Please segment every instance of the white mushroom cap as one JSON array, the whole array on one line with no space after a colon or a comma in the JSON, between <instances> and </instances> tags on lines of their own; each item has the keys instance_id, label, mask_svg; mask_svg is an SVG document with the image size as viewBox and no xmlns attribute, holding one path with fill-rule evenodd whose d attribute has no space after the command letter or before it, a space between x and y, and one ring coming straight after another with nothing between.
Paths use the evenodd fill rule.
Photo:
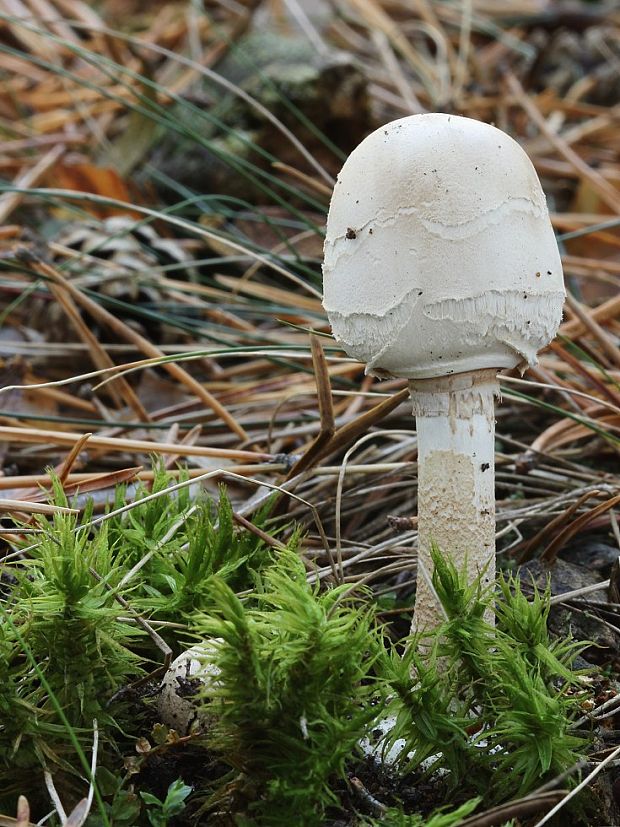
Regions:
<instances>
[{"instance_id":1,"label":"white mushroom cap","mask_svg":"<svg viewBox=\"0 0 620 827\"><path fill-rule=\"evenodd\" d=\"M513 139L493 126L467 118L443 114L422 114L395 120L372 133L352 152L338 177L328 214L324 264L324 303L335 336L349 354L366 363L368 373L421 379L486 368L506 368L536 364L536 352L552 340L561 320L564 292L561 261L540 183L529 157Z\"/></svg>"}]
</instances>

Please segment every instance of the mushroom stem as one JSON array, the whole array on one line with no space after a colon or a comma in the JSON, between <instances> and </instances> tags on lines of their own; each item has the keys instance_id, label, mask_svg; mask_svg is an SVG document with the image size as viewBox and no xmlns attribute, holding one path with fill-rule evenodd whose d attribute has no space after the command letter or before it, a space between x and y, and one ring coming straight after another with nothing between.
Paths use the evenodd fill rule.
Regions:
<instances>
[{"instance_id":1,"label":"mushroom stem","mask_svg":"<svg viewBox=\"0 0 620 827\"><path fill-rule=\"evenodd\" d=\"M466 558L467 581L471 582L482 573L482 584L489 584L495 577L494 401L499 392L497 371L486 369L431 379L411 380L410 385L418 437L418 571L413 630L431 630L444 620L444 614L432 586L431 544L435 544L444 555L450 555L460 570Z\"/></svg>"}]
</instances>

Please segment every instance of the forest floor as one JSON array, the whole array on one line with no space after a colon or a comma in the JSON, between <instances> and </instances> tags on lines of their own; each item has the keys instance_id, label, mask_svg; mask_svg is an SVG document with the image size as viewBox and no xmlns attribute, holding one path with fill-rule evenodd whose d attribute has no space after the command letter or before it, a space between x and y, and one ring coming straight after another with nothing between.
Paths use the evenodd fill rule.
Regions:
<instances>
[{"instance_id":1,"label":"forest floor","mask_svg":"<svg viewBox=\"0 0 620 827\"><path fill-rule=\"evenodd\" d=\"M408 634L415 594L417 527L417 442L406 380L371 377L334 342L321 301L324 225L333 184L346 155L374 128L403 116L439 110L492 123L519 140L541 178L560 248L568 294L560 331L535 368L502 373L496 437L497 552L499 569L513 573L523 564L522 589L551 585L551 633L591 642L576 665L593 669L591 695L583 708L592 741L569 779L598 774L585 785L596 797L556 823L619 825L620 665L620 470L620 14L614 2L371 0L206 0L200 3L137 0L8 0L0 6L0 442L3 563L0 590L6 640L0 647L0 825L28 825L52 811L56 824L126 824L191 823L283 823L243 814L197 815L189 787L203 805L222 766L205 760L197 733L163 733L155 709L162 664L192 640L190 613L165 614L178 570L156 569L166 586L140 591L161 548L186 549L200 526L183 522L199 491L217 500L219 484L225 484L241 567L258 577L248 560L252 539L273 552L295 547L312 583L363 588L396 645ZM73 519L89 529L106 513L180 481L178 499L164 492L156 514L143 505L131 526L111 518L108 534L127 552L104 623L120 623L151 641L122 639L129 654L113 676L102 652L121 627L103 626L88 656L104 663L106 693L133 691L130 712L140 724L107 741L105 704L95 716L83 706L62 737L53 694L42 691L59 643L48 629L36 638L37 623L65 610L33 586L44 567L50 591L64 580L39 548ZM398 779L371 762L350 759L324 822L418 824L437 806L459 806L477 791L446 797L444 788L413 773ZM536 825L562 798L542 773L535 803L514 805L520 785L493 811L491 797L461 823ZM89 776L95 718L102 737L96 788ZM72 584L102 577L100 549ZM19 707L38 723L27 731L9 725ZM227 584L242 596L257 583L242 579ZM167 807L152 802L180 778ZM24 615L15 614L16 577L20 584ZM400 801L401 816L380 817ZM298 824L322 823L300 814ZM213 523L221 531L221 505Z\"/></svg>"}]
</instances>

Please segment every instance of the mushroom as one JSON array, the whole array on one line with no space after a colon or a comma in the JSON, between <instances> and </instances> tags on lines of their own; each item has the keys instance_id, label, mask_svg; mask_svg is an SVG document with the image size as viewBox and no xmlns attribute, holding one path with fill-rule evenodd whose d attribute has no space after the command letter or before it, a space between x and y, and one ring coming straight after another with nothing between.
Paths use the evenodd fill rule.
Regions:
<instances>
[{"instance_id":1,"label":"mushroom","mask_svg":"<svg viewBox=\"0 0 620 827\"><path fill-rule=\"evenodd\" d=\"M415 629L432 629L443 619L432 584L430 551L433 543L461 569L466 565L469 579L480 576L489 583L495 576L494 401L499 392L497 371L536 364L538 351L552 340L561 320L564 292L561 262L540 182L527 155L513 139L493 126L467 118L438 113L409 116L389 123L372 133L351 153L338 177L330 205L324 251L324 304L336 339L350 356L366 363L366 372L379 377L401 377L409 380L418 434L418 578L414 624Z\"/></svg>"}]
</instances>

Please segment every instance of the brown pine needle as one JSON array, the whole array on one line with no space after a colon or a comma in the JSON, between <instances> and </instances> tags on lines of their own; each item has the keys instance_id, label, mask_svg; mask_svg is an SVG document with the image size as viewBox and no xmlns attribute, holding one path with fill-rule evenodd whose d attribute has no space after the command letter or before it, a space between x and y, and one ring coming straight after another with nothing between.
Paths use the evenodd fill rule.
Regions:
<instances>
[{"instance_id":1,"label":"brown pine needle","mask_svg":"<svg viewBox=\"0 0 620 827\"><path fill-rule=\"evenodd\" d=\"M24 500L6 499L0 499L0 512L12 512L37 513L51 515L56 513L63 514L78 514L80 510L56 505L41 503L36 503Z\"/></svg>"},{"instance_id":2,"label":"brown pine needle","mask_svg":"<svg viewBox=\"0 0 620 827\"><path fill-rule=\"evenodd\" d=\"M135 346L149 358L160 358L164 356L161 350L84 294L68 281L64 277L57 269L39 259L33 259L27 251L25 258L34 271L61 285L79 305L85 309L97 320L111 329L114 334ZM247 433L209 391L199 382L180 366L172 362L163 362L162 367L187 387L195 395L200 399L244 442L249 440Z\"/></svg>"},{"instance_id":3,"label":"brown pine needle","mask_svg":"<svg viewBox=\"0 0 620 827\"><path fill-rule=\"evenodd\" d=\"M95 367L103 370L115 367L114 363L82 317L74 301L65 288L66 282L59 282L49 281L48 285L52 294L69 319L72 325L80 337L89 348ZM113 379L109 384L110 393L119 408L125 403L132 409L140 421L150 421L150 417L142 405L133 389L124 377L120 376Z\"/></svg>"},{"instance_id":4,"label":"brown pine needle","mask_svg":"<svg viewBox=\"0 0 620 827\"><path fill-rule=\"evenodd\" d=\"M233 449L213 448L203 446L175 444L108 437L90 436L88 445L93 449L98 449L108 452L142 452L152 454L174 454L186 456L197 456L265 462L273 458L271 454ZM0 439L4 439L17 443L64 445L72 446L82 435L76 433L4 426L0 426Z\"/></svg>"}]
</instances>

